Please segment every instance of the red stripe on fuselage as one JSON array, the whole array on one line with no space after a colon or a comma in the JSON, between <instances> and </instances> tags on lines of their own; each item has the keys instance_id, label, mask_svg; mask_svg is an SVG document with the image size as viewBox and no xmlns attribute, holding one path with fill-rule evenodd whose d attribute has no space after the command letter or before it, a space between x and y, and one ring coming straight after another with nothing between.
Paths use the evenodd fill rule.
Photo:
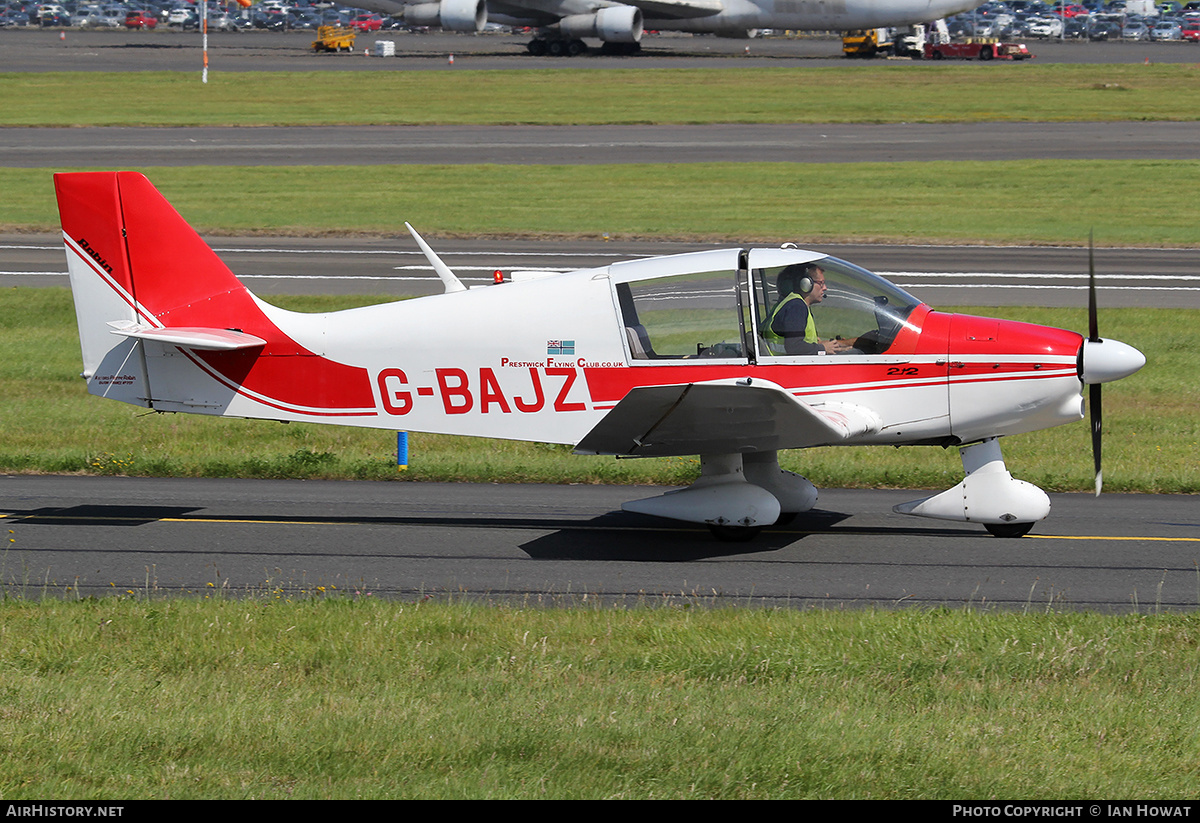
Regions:
<instances>
[{"instance_id":1,"label":"red stripe on fuselage","mask_svg":"<svg viewBox=\"0 0 1200 823\"><path fill-rule=\"evenodd\" d=\"M902 352L893 347L879 356L837 355L813 357L806 362L731 364L691 361L644 363L622 369L584 369L593 404L615 406L633 387L688 384L715 380L760 379L780 385L796 396L803 397L835 393L903 389L969 383L1060 378L1075 375L1074 360L1083 337L1071 331L1018 322L936 312L920 306L911 316L920 320L920 333L906 337Z\"/></svg>"}]
</instances>

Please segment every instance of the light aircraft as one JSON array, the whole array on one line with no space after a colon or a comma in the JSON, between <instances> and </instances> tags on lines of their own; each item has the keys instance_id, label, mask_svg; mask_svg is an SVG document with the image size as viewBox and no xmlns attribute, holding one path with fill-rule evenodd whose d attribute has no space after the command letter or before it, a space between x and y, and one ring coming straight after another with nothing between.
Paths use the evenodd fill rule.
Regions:
<instances>
[{"instance_id":1,"label":"light aircraft","mask_svg":"<svg viewBox=\"0 0 1200 823\"><path fill-rule=\"evenodd\" d=\"M1090 386L1097 495L1100 490L1100 384L1130 375L1146 362L1138 350L1097 334L1093 275L1089 335L1017 322L938 312L888 281L846 261L798 248L731 248L634 260L564 273L515 272L491 285L468 289L410 226L413 237L444 284L444 294L317 315L275 308L252 295L144 176L131 172L56 173L55 183L89 393L162 412L309 422L569 444L580 454L639 456L700 455L701 475L690 487L624 505L627 510L708 525L720 539L742 540L815 506L818 491L807 479L779 467L778 450L836 445L959 446L966 478L946 492L896 507L902 513L982 525L997 536L1021 536L1050 512L1044 491L1009 475L998 438L1081 420L1085 411L1080 385ZM777 310L779 275L815 263L824 275L823 298L811 313L836 354L789 355L765 326Z\"/></svg>"},{"instance_id":2,"label":"light aircraft","mask_svg":"<svg viewBox=\"0 0 1200 823\"><path fill-rule=\"evenodd\" d=\"M984 0L440 0L407 2L403 0L358 0L361 7L390 15L402 15L407 25L436 27L459 32L481 32L488 23L538 29L528 48L532 54L574 55L586 50L585 38L601 40L606 51L622 53L637 51L644 30L675 31L745 38L758 29L841 31L901 26L930 22L978 7Z\"/></svg>"}]
</instances>

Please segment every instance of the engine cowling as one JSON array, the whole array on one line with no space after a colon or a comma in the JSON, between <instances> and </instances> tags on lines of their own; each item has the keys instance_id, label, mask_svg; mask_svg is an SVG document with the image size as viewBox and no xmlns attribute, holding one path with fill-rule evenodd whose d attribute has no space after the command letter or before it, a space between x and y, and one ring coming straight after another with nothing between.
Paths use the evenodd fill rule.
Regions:
<instances>
[{"instance_id":1,"label":"engine cowling","mask_svg":"<svg viewBox=\"0 0 1200 823\"><path fill-rule=\"evenodd\" d=\"M488 16L486 0L441 0L441 2L410 5L405 8L404 20L407 24L417 26L439 26L445 30L464 32L482 32L487 22Z\"/></svg>"},{"instance_id":2,"label":"engine cowling","mask_svg":"<svg viewBox=\"0 0 1200 823\"><path fill-rule=\"evenodd\" d=\"M625 43L639 43L643 32L643 20L641 10L634 6L605 7L594 14L568 16L560 20L559 27L561 34L568 39L575 39L587 37L598 38L604 42Z\"/></svg>"}]
</instances>

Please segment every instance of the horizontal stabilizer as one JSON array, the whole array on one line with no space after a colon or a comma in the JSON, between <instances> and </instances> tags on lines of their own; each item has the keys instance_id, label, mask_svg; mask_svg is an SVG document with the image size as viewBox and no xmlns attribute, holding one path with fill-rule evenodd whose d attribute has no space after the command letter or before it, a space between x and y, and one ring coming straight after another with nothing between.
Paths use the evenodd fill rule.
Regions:
<instances>
[{"instance_id":1,"label":"horizontal stabilizer","mask_svg":"<svg viewBox=\"0 0 1200 823\"><path fill-rule=\"evenodd\" d=\"M137 339L150 340L197 350L220 351L231 351L265 346L266 340L237 330L193 327L161 328L141 325L128 321L115 321L108 324L114 328L111 333Z\"/></svg>"},{"instance_id":2,"label":"horizontal stabilizer","mask_svg":"<svg viewBox=\"0 0 1200 823\"><path fill-rule=\"evenodd\" d=\"M756 378L663 386L649 386L632 389L577 445L576 453L658 456L717 453L747 453L842 443L857 435L879 430L880 420L869 410L847 404L807 405L776 384Z\"/></svg>"}]
</instances>

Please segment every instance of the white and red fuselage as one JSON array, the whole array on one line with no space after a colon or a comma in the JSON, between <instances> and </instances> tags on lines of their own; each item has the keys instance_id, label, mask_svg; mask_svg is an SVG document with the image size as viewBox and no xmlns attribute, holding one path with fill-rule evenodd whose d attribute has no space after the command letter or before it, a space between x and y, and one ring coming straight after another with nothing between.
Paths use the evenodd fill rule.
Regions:
<instances>
[{"instance_id":1,"label":"white and red fuselage","mask_svg":"<svg viewBox=\"0 0 1200 823\"><path fill-rule=\"evenodd\" d=\"M779 449L846 444L962 444L1059 425L1082 418L1080 333L1035 325L934 311L877 276L839 260L799 249L729 249L639 260L331 313L299 314L270 306L251 294L143 176L128 171L55 175L89 392L160 411L310 422L570 444L582 452L637 455L773 453ZM819 335L856 342L844 355L788 355L771 342L767 330L780 272L814 262L824 270L830 293L812 311Z\"/></svg>"}]
</instances>

